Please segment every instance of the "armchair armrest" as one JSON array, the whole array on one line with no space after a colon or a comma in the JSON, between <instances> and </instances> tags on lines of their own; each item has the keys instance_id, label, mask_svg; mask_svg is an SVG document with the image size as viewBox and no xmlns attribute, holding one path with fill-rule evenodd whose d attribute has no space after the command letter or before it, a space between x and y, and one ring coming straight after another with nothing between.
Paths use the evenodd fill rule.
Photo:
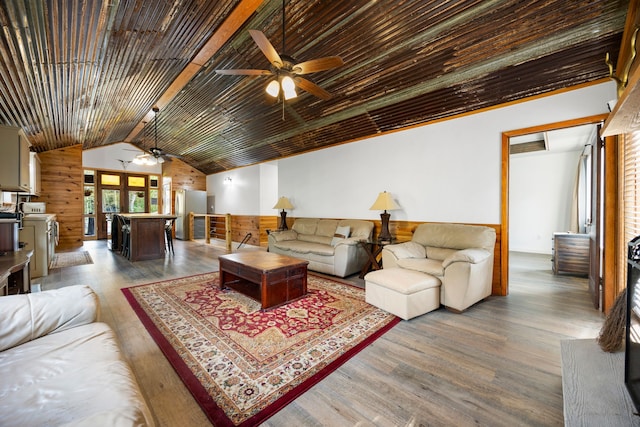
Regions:
<instances>
[{"instance_id":1,"label":"armchair armrest","mask_svg":"<svg viewBox=\"0 0 640 427\"><path fill-rule=\"evenodd\" d=\"M461 250L452 254L443 261L443 268L447 269L446 268L450 265L455 262L466 262L474 264L480 263L490 257L491 255L487 250L480 248L470 248L468 249Z\"/></svg>"},{"instance_id":2,"label":"armchair armrest","mask_svg":"<svg viewBox=\"0 0 640 427\"><path fill-rule=\"evenodd\" d=\"M97 296L89 286L77 285L59 289L35 293L0 297L0 351L10 348L35 339L39 337L97 321L99 314L99 302Z\"/></svg>"},{"instance_id":3,"label":"armchair armrest","mask_svg":"<svg viewBox=\"0 0 640 427\"><path fill-rule=\"evenodd\" d=\"M395 244L386 245L384 249L392 253L397 259L414 258L426 258L426 248L422 245L412 241Z\"/></svg>"}]
</instances>

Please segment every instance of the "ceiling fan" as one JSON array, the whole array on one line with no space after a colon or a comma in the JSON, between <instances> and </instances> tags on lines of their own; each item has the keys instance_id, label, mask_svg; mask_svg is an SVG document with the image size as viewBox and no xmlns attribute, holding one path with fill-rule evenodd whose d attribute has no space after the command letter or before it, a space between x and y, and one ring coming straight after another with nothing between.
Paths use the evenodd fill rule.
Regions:
<instances>
[{"instance_id":1,"label":"ceiling fan","mask_svg":"<svg viewBox=\"0 0 640 427\"><path fill-rule=\"evenodd\" d=\"M271 64L271 70L246 69L215 70L217 74L230 75L271 76L273 77L266 87L266 92L273 97L284 100L291 99L297 97L296 87L324 100L330 99L332 95L321 87L301 76L319 71L323 71L342 66L345 62L338 56L332 56L315 59L299 63L292 57L284 53L285 49L285 0L282 0L282 53L279 54L263 33L258 30L248 30L250 35Z\"/></svg>"},{"instance_id":2,"label":"ceiling fan","mask_svg":"<svg viewBox=\"0 0 640 427\"><path fill-rule=\"evenodd\" d=\"M154 113L154 147L152 147L145 153L137 155L133 160L133 163L141 165L152 165L161 164L167 161L171 161L171 158L181 158L181 156L166 153L158 147L157 124L157 116L160 108L154 106L152 109Z\"/></svg>"}]
</instances>

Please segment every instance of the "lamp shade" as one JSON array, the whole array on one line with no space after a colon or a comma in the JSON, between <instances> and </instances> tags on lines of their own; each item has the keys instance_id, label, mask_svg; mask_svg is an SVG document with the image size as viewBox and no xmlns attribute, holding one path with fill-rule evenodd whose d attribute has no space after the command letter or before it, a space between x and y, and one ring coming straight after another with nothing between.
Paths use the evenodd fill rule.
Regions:
<instances>
[{"instance_id":1,"label":"lamp shade","mask_svg":"<svg viewBox=\"0 0 640 427\"><path fill-rule=\"evenodd\" d=\"M400 208L393 199L390 193L384 191L379 194L376 200L372 206L371 206L370 210L385 210L383 211L392 210L396 210Z\"/></svg>"},{"instance_id":2,"label":"lamp shade","mask_svg":"<svg viewBox=\"0 0 640 427\"><path fill-rule=\"evenodd\" d=\"M278 199L276 205L272 208L277 209L293 209L293 206L290 201L286 197L283 196Z\"/></svg>"}]
</instances>

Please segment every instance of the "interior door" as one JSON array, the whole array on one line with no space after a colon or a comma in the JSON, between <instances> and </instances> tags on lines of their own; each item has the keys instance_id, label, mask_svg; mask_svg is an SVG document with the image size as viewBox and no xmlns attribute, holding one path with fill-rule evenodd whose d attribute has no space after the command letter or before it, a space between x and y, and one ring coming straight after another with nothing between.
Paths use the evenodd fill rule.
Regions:
<instances>
[{"instance_id":1,"label":"interior door","mask_svg":"<svg viewBox=\"0 0 640 427\"><path fill-rule=\"evenodd\" d=\"M591 179L592 183L591 188L592 191L590 220L588 222L591 226L589 232L590 243L589 254L590 259L589 284L589 290L593 304L596 309L600 309L601 295L602 291L601 286L602 282L601 275L601 238L602 220L601 216L603 211L602 206L602 200L603 184L602 180L604 155L603 143L599 136L601 127L599 124L595 140L591 147Z\"/></svg>"}]
</instances>

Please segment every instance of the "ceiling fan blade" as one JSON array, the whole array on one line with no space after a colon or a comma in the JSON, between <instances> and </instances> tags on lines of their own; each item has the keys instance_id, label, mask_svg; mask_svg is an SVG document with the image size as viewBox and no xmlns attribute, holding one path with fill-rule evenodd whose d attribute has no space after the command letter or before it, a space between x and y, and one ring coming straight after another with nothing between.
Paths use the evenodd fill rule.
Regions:
<instances>
[{"instance_id":1,"label":"ceiling fan blade","mask_svg":"<svg viewBox=\"0 0 640 427\"><path fill-rule=\"evenodd\" d=\"M283 66L283 62L280 56L276 50L270 42L262 32L258 30L248 30L251 36L260 49L272 65L273 65L277 68L281 68Z\"/></svg>"},{"instance_id":2,"label":"ceiling fan blade","mask_svg":"<svg viewBox=\"0 0 640 427\"><path fill-rule=\"evenodd\" d=\"M315 72L327 70L338 67L344 65L343 60L338 56L332 56L328 57L320 58L307 61L297 64L292 67L292 71L296 74L302 75Z\"/></svg>"},{"instance_id":3,"label":"ceiling fan blade","mask_svg":"<svg viewBox=\"0 0 640 427\"><path fill-rule=\"evenodd\" d=\"M328 92L317 85L306 79L299 77L295 77L294 80L297 86L315 96L324 100L329 100L333 96Z\"/></svg>"},{"instance_id":4,"label":"ceiling fan blade","mask_svg":"<svg viewBox=\"0 0 640 427\"><path fill-rule=\"evenodd\" d=\"M216 74L229 75L272 75L272 72L268 70L246 69L232 69L228 70L215 70Z\"/></svg>"}]
</instances>

